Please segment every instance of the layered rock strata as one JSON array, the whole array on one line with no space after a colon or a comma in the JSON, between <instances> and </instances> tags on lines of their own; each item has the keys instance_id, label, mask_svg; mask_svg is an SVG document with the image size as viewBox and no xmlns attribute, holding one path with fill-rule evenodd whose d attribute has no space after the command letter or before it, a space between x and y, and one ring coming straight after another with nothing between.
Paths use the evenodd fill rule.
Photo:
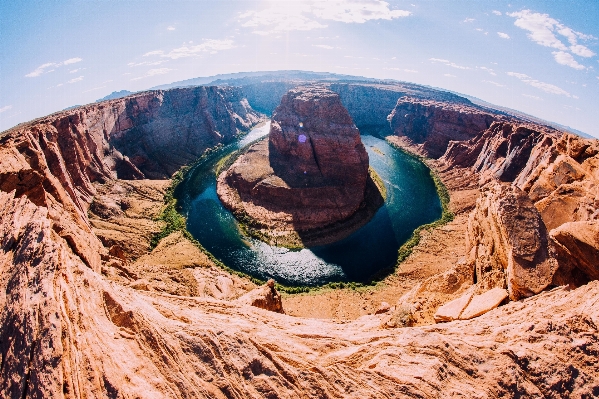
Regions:
<instances>
[{"instance_id":1,"label":"layered rock strata","mask_svg":"<svg viewBox=\"0 0 599 399\"><path fill-rule=\"evenodd\" d=\"M271 240L298 234L303 244L313 245L335 240L339 238L330 228L326 234L319 230L351 218L362 208L367 210L368 215L361 214L351 220L353 229L365 222L382 202L378 191L369 177L368 155L360 139L359 132L337 94L321 86L296 88L286 94L273 115L268 139L254 145L236 160L231 167L219 175L217 191L222 202L237 215L243 217L249 216L252 224L259 227ZM346 236L351 231L344 228L332 227ZM312 230L318 237L311 235Z\"/></svg>"},{"instance_id":2,"label":"layered rock strata","mask_svg":"<svg viewBox=\"0 0 599 399\"><path fill-rule=\"evenodd\" d=\"M450 141L463 141L475 137L482 131L486 130L497 117L497 116L468 104L402 97L397 102L395 107L388 116L391 129L395 135L406 138L417 145L423 155L433 158L439 158L444 154Z\"/></svg>"},{"instance_id":3,"label":"layered rock strata","mask_svg":"<svg viewBox=\"0 0 599 399\"><path fill-rule=\"evenodd\" d=\"M595 397L599 395L597 356L599 352L599 284L595 280L576 288L559 287L520 301L513 301L472 320L394 330L380 329L388 312L348 322L293 317L230 301L240 295L235 281L226 282L226 276L215 274L210 296L202 289L186 290L159 286L147 270L161 268L142 256L134 285L105 276L98 272L123 254L101 246L88 221L89 202L103 223L134 214L125 202L109 197L109 190L98 190L96 183L114 176L146 176L143 166L116 154L111 164L101 135L85 134L85 125L67 123L68 130L57 129L51 122L56 115L7 132L0 139L0 398L164 397L366 397ZM559 267L554 277L555 285L568 284L577 272L588 280L596 279L597 233L597 142L524 124L500 122L468 141L450 143L448 152L435 164L446 174L453 169L481 185L513 184L529 196L556 245ZM432 303L424 302L435 289L449 300L463 296L471 271L466 263L456 262L461 272L446 271L420 285L418 301L395 311L396 327L413 312L442 305L435 294ZM59 114L63 116L96 115L99 127L116 119L103 112L112 102ZM185 251L180 242L170 235L154 250L168 262ZM410 257L414 269L436 264L435 252L451 257L443 239L426 258ZM425 245L430 235L460 235L459 224L466 226L462 214L452 226L422 234ZM400 273L385 282L389 286L403 279ZM276 300L272 289L261 288L261 292ZM469 184L459 194L477 192ZM171 275L181 285L182 273ZM108 154L119 152L108 143ZM347 290L353 295L371 295Z\"/></svg>"}]
</instances>

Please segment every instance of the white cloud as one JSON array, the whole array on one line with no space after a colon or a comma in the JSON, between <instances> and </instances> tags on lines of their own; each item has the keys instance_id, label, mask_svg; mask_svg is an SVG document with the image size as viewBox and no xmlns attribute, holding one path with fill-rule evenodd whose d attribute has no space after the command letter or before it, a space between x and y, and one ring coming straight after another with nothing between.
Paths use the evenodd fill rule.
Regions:
<instances>
[{"instance_id":1,"label":"white cloud","mask_svg":"<svg viewBox=\"0 0 599 399\"><path fill-rule=\"evenodd\" d=\"M77 57L75 58L68 59L62 62L63 65L68 65L80 62L82 61L82 59Z\"/></svg>"},{"instance_id":2,"label":"white cloud","mask_svg":"<svg viewBox=\"0 0 599 399\"><path fill-rule=\"evenodd\" d=\"M82 59L77 57L75 58L71 58L59 63L47 63L43 64L38 67L33 71L24 77L38 77L44 74L54 71L55 69L64 65L68 65L76 63L82 61ZM48 69L52 67L54 69Z\"/></svg>"},{"instance_id":3,"label":"white cloud","mask_svg":"<svg viewBox=\"0 0 599 399\"><path fill-rule=\"evenodd\" d=\"M86 93L97 90L107 87L105 84L104 86L96 87L82 92L82 93Z\"/></svg>"},{"instance_id":4,"label":"white cloud","mask_svg":"<svg viewBox=\"0 0 599 399\"><path fill-rule=\"evenodd\" d=\"M585 67L577 62L570 53L569 53L562 51L554 51L556 52L552 52L557 63L568 66L575 69L580 70L585 69Z\"/></svg>"},{"instance_id":5,"label":"white cloud","mask_svg":"<svg viewBox=\"0 0 599 399\"><path fill-rule=\"evenodd\" d=\"M543 46L555 48L561 50L567 50L567 47L554 35L555 28L562 25L557 20L550 18L548 14L535 13L529 10L524 10L518 12L508 13L507 15L517 19L514 23L519 28L529 31L529 38L535 42Z\"/></svg>"},{"instance_id":6,"label":"white cloud","mask_svg":"<svg viewBox=\"0 0 599 399\"><path fill-rule=\"evenodd\" d=\"M12 109L12 105L8 105L6 106L5 106L1 108L0 109L0 113L2 113L11 109Z\"/></svg>"},{"instance_id":7,"label":"white cloud","mask_svg":"<svg viewBox=\"0 0 599 399\"><path fill-rule=\"evenodd\" d=\"M165 53L161 50L155 50L153 51L148 52L142 55L144 56L144 57L157 55L161 55Z\"/></svg>"},{"instance_id":8,"label":"white cloud","mask_svg":"<svg viewBox=\"0 0 599 399\"><path fill-rule=\"evenodd\" d=\"M167 27L167 30L172 31L176 30L175 29L175 27L171 26Z\"/></svg>"},{"instance_id":9,"label":"white cloud","mask_svg":"<svg viewBox=\"0 0 599 399\"><path fill-rule=\"evenodd\" d=\"M158 69L151 69L144 75L131 79L133 81L142 79L154 76L165 74L173 70L174 69L166 68L160 68Z\"/></svg>"},{"instance_id":10,"label":"white cloud","mask_svg":"<svg viewBox=\"0 0 599 399\"><path fill-rule=\"evenodd\" d=\"M534 87L549 93L553 94L564 95L568 97L572 97L570 93L554 85L548 83L542 82L532 78L525 74L513 72L507 72L507 75L518 78L523 82Z\"/></svg>"},{"instance_id":11,"label":"white cloud","mask_svg":"<svg viewBox=\"0 0 599 399\"><path fill-rule=\"evenodd\" d=\"M586 40L595 39L594 36L575 31L552 18L547 14L535 13L529 10L524 10L519 12L509 13L506 15L516 18L515 25L530 32L528 36L532 40L540 45L557 49L564 52L569 51L581 57L591 57L596 54L585 46L578 43L578 40ZM557 34L566 38L570 46L566 46L556 35Z\"/></svg>"},{"instance_id":12,"label":"white cloud","mask_svg":"<svg viewBox=\"0 0 599 399\"><path fill-rule=\"evenodd\" d=\"M170 60L160 60L156 61L148 61L136 63L135 62L131 62L127 64L129 67L146 66L154 66L162 64L167 62Z\"/></svg>"},{"instance_id":13,"label":"white cloud","mask_svg":"<svg viewBox=\"0 0 599 399\"><path fill-rule=\"evenodd\" d=\"M471 69L471 68L459 65L449 61L449 60L435 58L431 58L428 60L434 63L442 63L448 66L458 69L467 70Z\"/></svg>"},{"instance_id":14,"label":"white cloud","mask_svg":"<svg viewBox=\"0 0 599 399\"><path fill-rule=\"evenodd\" d=\"M71 79L66 83L72 83L70 84L75 83L81 81L84 79L84 76L80 76L76 78Z\"/></svg>"},{"instance_id":15,"label":"white cloud","mask_svg":"<svg viewBox=\"0 0 599 399\"><path fill-rule=\"evenodd\" d=\"M539 101L539 100L542 101L542 98L541 98L537 96L526 94L522 94L522 96L533 99Z\"/></svg>"},{"instance_id":16,"label":"white cloud","mask_svg":"<svg viewBox=\"0 0 599 399\"><path fill-rule=\"evenodd\" d=\"M198 45L192 45L193 42L188 42L191 44L186 44L181 47L174 49L167 53L161 50L157 50L146 53L142 56L158 56L166 58L175 59L201 55L203 53L208 53L213 54L223 50L227 50L235 47L233 40L229 39L208 39ZM129 66L146 65L158 65L157 63L151 64L140 64L130 63Z\"/></svg>"},{"instance_id":17,"label":"white cloud","mask_svg":"<svg viewBox=\"0 0 599 399\"><path fill-rule=\"evenodd\" d=\"M579 56L587 58L592 57L596 54L585 46L577 44L574 45L570 46L570 51L575 54Z\"/></svg>"},{"instance_id":18,"label":"white cloud","mask_svg":"<svg viewBox=\"0 0 599 399\"><path fill-rule=\"evenodd\" d=\"M494 70L490 68L484 67L485 66L481 67L477 67L477 68L485 71L494 76L496 76L496 74Z\"/></svg>"},{"instance_id":19,"label":"white cloud","mask_svg":"<svg viewBox=\"0 0 599 399\"><path fill-rule=\"evenodd\" d=\"M442 76L449 77L455 78L457 76L450 74L445 74Z\"/></svg>"},{"instance_id":20,"label":"white cloud","mask_svg":"<svg viewBox=\"0 0 599 399\"><path fill-rule=\"evenodd\" d=\"M497 33L500 38L506 39L510 39L510 36L508 34L501 32L497 32Z\"/></svg>"},{"instance_id":21,"label":"white cloud","mask_svg":"<svg viewBox=\"0 0 599 399\"><path fill-rule=\"evenodd\" d=\"M47 69L51 67L54 67L58 64L52 63L46 63L41 65L32 72L24 76L29 77L36 77L40 76L45 73L51 72L53 70L48 71Z\"/></svg>"},{"instance_id":22,"label":"white cloud","mask_svg":"<svg viewBox=\"0 0 599 399\"><path fill-rule=\"evenodd\" d=\"M382 68L386 70L402 71L410 73L418 73L418 71L416 70L407 69L403 69L395 67L385 67L387 68Z\"/></svg>"},{"instance_id":23,"label":"white cloud","mask_svg":"<svg viewBox=\"0 0 599 399\"><path fill-rule=\"evenodd\" d=\"M253 33L264 35L296 30L305 31L328 27L324 24L314 19L327 20L348 23L362 23L372 20L390 20L411 15L411 12L402 10L391 10L387 2L380 0L344 0L328 1L305 0L290 2L272 2L270 7L260 10L250 10L238 16L243 27L254 28Z\"/></svg>"},{"instance_id":24,"label":"white cloud","mask_svg":"<svg viewBox=\"0 0 599 399\"><path fill-rule=\"evenodd\" d=\"M492 13L498 16L501 16L502 14L500 11L494 10L493 9Z\"/></svg>"},{"instance_id":25,"label":"white cloud","mask_svg":"<svg viewBox=\"0 0 599 399\"><path fill-rule=\"evenodd\" d=\"M334 49L334 47L329 45L320 44L318 45L312 45L315 47L326 49Z\"/></svg>"},{"instance_id":26,"label":"white cloud","mask_svg":"<svg viewBox=\"0 0 599 399\"><path fill-rule=\"evenodd\" d=\"M492 81L484 80L481 82L492 84L498 87L504 87L506 86L499 83Z\"/></svg>"},{"instance_id":27,"label":"white cloud","mask_svg":"<svg viewBox=\"0 0 599 399\"><path fill-rule=\"evenodd\" d=\"M79 71L83 70L83 68L77 68L79 69L74 69L69 71L69 73L77 73Z\"/></svg>"},{"instance_id":28,"label":"white cloud","mask_svg":"<svg viewBox=\"0 0 599 399\"><path fill-rule=\"evenodd\" d=\"M469 23L475 21L475 19L473 18L467 18L462 22L467 23Z\"/></svg>"}]
</instances>

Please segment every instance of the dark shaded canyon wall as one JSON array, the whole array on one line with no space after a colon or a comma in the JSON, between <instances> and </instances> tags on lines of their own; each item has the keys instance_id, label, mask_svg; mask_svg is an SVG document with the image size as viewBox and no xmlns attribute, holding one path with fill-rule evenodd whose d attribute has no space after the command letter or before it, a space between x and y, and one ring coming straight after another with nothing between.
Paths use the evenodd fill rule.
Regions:
<instances>
[{"instance_id":1,"label":"dark shaded canyon wall","mask_svg":"<svg viewBox=\"0 0 599 399\"><path fill-rule=\"evenodd\" d=\"M82 221L86 220L87 207L95 193L93 182L116 178L129 179L152 178L167 178L181 166L194 160L208 148L217 144L231 142L240 130L247 130L260 120L260 115L253 111L237 88L198 87L163 91L150 91L119 99L89 105L51 115L6 131L0 138L0 191L9 192L16 189L16 197L24 195L38 206L47 206L54 201L73 211Z\"/></svg>"}]
</instances>

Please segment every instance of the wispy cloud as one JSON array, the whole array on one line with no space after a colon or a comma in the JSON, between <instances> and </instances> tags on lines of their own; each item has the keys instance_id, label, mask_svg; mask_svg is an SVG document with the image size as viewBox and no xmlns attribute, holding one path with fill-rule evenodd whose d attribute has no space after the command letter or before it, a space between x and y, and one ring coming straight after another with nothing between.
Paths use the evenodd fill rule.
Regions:
<instances>
[{"instance_id":1,"label":"wispy cloud","mask_svg":"<svg viewBox=\"0 0 599 399\"><path fill-rule=\"evenodd\" d=\"M552 18L547 14L536 13L529 10L520 11L506 14L516 19L514 23L516 26L529 32L528 37L534 42L542 46L553 48L559 50L558 52L553 52L554 57L557 62L561 64L570 66L576 69L585 69L572 58L573 63L562 54L570 52L581 57L589 58L596 54L587 47L577 42L581 40L597 39L594 36L575 31ZM567 45L557 36L561 36L567 40Z\"/></svg>"},{"instance_id":2,"label":"wispy cloud","mask_svg":"<svg viewBox=\"0 0 599 399\"><path fill-rule=\"evenodd\" d=\"M585 67L577 62L570 53L569 53L562 51L554 51L552 53L556 62L562 65L565 65L575 69L580 70L585 69Z\"/></svg>"},{"instance_id":3,"label":"wispy cloud","mask_svg":"<svg viewBox=\"0 0 599 399\"><path fill-rule=\"evenodd\" d=\"M563 89L557 86L548 83L542 82L532 78L525 74L513 72L507 72L507 75L518 78L520 80L524 83L544 91L552 94L563 95L567 97L572 97L572 95Z\"/></svg>"},{"instance_id":4,"label":"wispy cloud","mask_svg":"<svg viewBox=\"0 0 599 399\"><path fill-rule=\"evenodd\" d=\"M441 63L454 68L458 69L467 70L471 69L470 67L462 66L454 63L448 60L435 58L431 58L428 60L434 63Z\"/></svg>"},{"instance_id":5,"label":"wispy cloud","mask_svg":"<svg viewBox=\"0 0 599 399\"><path fill-rule=\"evenodd\" d=\"M418 73L418 71L416 70L409 69L405 69L394 67L386 67L382 69L388 70L399 71L403 71L409 73Z\"/></svg>"},{"instance_id":6,"label":"wispy cloud","mask_svg":"<svg viewBox=\"0 0 599 399\"><path fill-rule=\"evenodd\" d=\"M442 76L449 77L455 78L457 76L450 74L445 74Z\"/></svg>"},{"instance_id":7,"label":"wispy cloud","mask_svg":"<svg viewBox=\"0 0 599 399\"><path fill-rule=\"evenodd\" d=\"M506 86L499 83L493 81L485 80L481 81L484 83L488 83L494 85L498 87L504 87Z\"/></svg>"},{"instance_id":8,"label":"wispy cloud","mask_svg":"<svg viewBox=\"0 0 599 399\"><path fill-rule=\"evenodd\" d=\"M473 22L476 20L473 18L467 18L463 21L461 22L468 23Z\"/></svg>"},{"instance_id":9,"label":"wispy cloud","mask_svg":"<svg viewBox=\"0 0 599 399\"><path fill-rule=\"evenodd\" d=\"M165 58L176 59L195 56L198 56L204 53L208 53L213 54L219 51L235 48L234 41L231 39L206 39L202 44L195 45L191 42L180 47L174 49L166 53L161 50L157 50L145 53L143 57L152 56L159 56ZM134 64L129 66L136 66ZM150 63L145 65L151 65Z\"/></svg>"},{"instance_id":10,"label":"wispy cloud","mask_svg":"<svg viewBox=\"0 0 599 399\"><path fill-rule=\"evenodd\" d=\"M81 61L83 60L77 57L75 58L71 58L59 63L51 63L53 62L43 64L38 67L33 71L24 76L26 77L38 77L44 74L54 71L55 69L65 65L70 65Z\"/></svg>"},{"instance_id":11,"label":"wispy cloud","mask_svg":"<svg viewBox=\"0 0 599 399\"><path fill-rule=\"evenodd\" d=\"M154 66L162 64L167 62L170 60L160 60L156 61L146 61L137 63L133 62L128 63L127 66L131 67L146 66Z\"/></svg>"},{"instance_id":12,"label":"wispy cloud","mask_svg":"<svg viewBox=\"0 0 599 399\"><path fill-rule=\"evenodd\" d=\"M170 26L166 28L168 29L166 30L173 31L176 29L176 28L172 26Z\"/></svg>"},{"instance_id":13,"label":"wispy cloud","mask_svg":"<svg viewBox=\"0 0 599 399\"><path fill-rule=\"evenodd\" d=\"M105 85L103 86L101 86L86 90L81 93L86 93L97 90L108 87Z\"/></svg>"},{"instance_id":14,"label":"wispy cloud","mask_svg":"<svg viewBox=\"0 0 599 399\"><path fill-rule=\"evenodd\" d=\"M533 99L538 101L542 101L543 99L540 97L532 95L526 94L522 94L522 96Z\"/></svg>"},{"instance_id":15,"label":"wispy cloud","mask_svg":"<svg viewBox=\"0 0 599 399\"><path fill-rule=\"evenodd\" d=\"M491 75L496 76L496 74L494 70L490 68L486 67L482 66L484 67L477 67L477 68L487 72Z\"/></svg>"},{"instance_id":16,"label":"wispy cloud","mask_svg":"<svg viewBox=\"0 0 599 399\"><path fill-rule=\"evenodd\" d=\"M241 14L239 18L242 27L253 28L253 33L263 35L295 30L304 31L328 27L317 20L327 20L348 23L362 23L372 20L390 20L411 15L411 12L403 10L392 10L387 2L379 0L340 0L327 2L312 0L305 0L294 2L272 2L270 7L260 10L251 10Z\"/></svg>"},{"instance_id":17,"label":"wispy cloud","mask_svg":"<svg viewBox=\"0 0 599 399\"><path fill-rule=\"evenodd\" d=\"M166 68L160 68L158 69L151 69L144 75L131 79L133 81L142 79L154 76L166 74L174 69Z\"/></svg>"},{"instance_id":18,"label":"wispy cloud","mask_svg":"<svg viewBox=\"0 0 599 399\"><path fill-rule=\"evenodd\" d=\"M506 39L510 39L510 36L508 34L501 32L497 32L497 33L500 38Z\"/></svg>"},{"instance_id":19,"label":"wispy cloud","mask_svg":"<svg viewBox=\"0 0 599 399\"><path fill-rule=\"evenodd\" d=\"M6 106L5 106L1 108L0 109L0 113L2 113L9 110L13 108L12 105L8 105Z\"/></svg>"},{"instance_id":20,"label":"wispy cloud","mask_svg":"<svg viewBox=\"0 0 599 399\"><path fill-rule=\"evenodd\" d=\"M493 9L492 13L498 16L501 16L502 14L500 11L494 10Z\"/></svg>"},{"instance_id":21,"label":"wispy cloud","mask_svg":"<svg viewBox=\"0 0 599 399\"><path fill-rule=\"evenodd\" d=\"M315 45L312 46L325 49L334 49L334 47L329 45L319 44Z\"/></svg>"},{"instance_id":22,"label":"wispy cloud","mask_svg":"<svg viewBox=\"0 0 599 399\"><path fill-rule=\"evenodd\" d=\"M84 78L84 76L80 76L76 78L71 79L66 83L70 83L70 84L78 82L83 80Z\"/></svg>"}]
</instances>

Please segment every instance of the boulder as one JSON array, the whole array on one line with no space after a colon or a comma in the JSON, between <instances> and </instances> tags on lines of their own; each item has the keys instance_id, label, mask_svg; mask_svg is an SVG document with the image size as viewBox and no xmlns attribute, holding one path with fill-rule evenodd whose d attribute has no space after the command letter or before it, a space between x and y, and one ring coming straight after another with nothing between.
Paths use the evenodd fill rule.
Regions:
<instances>
[{"instance_id":1,"label":"boulder","mask_svg":"<svg viewBox=\"0 0 599 399\"><path fill-rule=\"evenodd\" d=\"M442 322L447 322L459 319L461 314L464 310L469 304L473 296L474 292L471 290L460 297L445 304L440 307L435 314L434 317L435 322L439 323Z\"/></svg>"},{"instance_id":2,"label":"boulder","mask_svg":"<svg viewBox=\"0 0 599 399\"><path fill-rule=\"evenodd\" d=\"M486 186L482 195L477 201L476 208L470 216L468 228L469 263L474 266L477 283L492 288L507 288L510 299L516 300L538 294L550 284L558 266L552 243L548 239L547 229L539 213L525 192L513 185L495 181Z\"/></svg>"},{"instance_id":3,"label":"boulder","mask_svg":"<svg viewBox=\"0 0 599 399\"><path fill-rule=\"evenodd\" d=\"M505 289L499 288L495 288L473 297L467 307L463 311L459 317L460 320L467 320L484 314L497 307L508 297L508 293Z\"/></svg>"},{"instance_id":4,"label":"boulder","mask_svg":"<svg viewBox=\"0 0 599 399\"><path fill-rule=\"evenodd\" d=\"M273 279L269 279L266 284L247 293L237 299L238 303L252 306L279 313L284 313L280 294L279 294L275 288L275 283Z\"/></svg>"}]
</instances>

